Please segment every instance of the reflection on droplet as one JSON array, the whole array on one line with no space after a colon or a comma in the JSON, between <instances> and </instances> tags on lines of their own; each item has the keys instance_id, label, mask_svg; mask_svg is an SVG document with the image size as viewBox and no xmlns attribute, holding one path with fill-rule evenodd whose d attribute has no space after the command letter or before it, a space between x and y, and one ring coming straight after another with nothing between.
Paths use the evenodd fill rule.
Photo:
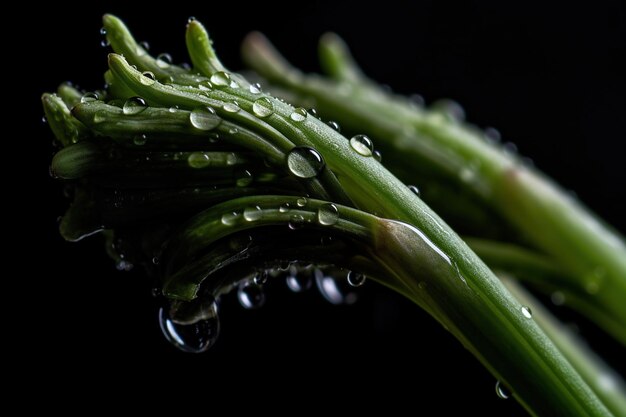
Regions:
<instances>
[{"instance_id":1,"label":"reflection on droplet","mask_svg":"<svg viewBox=\"0 0 626 417\"><path fill-rule=\"evenodd\" d=\"M321 172L325 165L325 162L322 156L315 149L308 147L295 147L287 154L287 164L290 172L297 177L307 179L316 177Z\"/></svg>"},{"instance_id":2,"label":"reflection on droplet","mask_svg":"<svg viewBox=\"0 0 626 417\"><path fill-rule=\"evenodd\" d=\"M215 302L212 302L208 310L204 312L203 319L191 324L177 324L169 315L168 309L162 307L159 311L159 322L162 332L167 340L178 349L184 352L193 353L199 353L207 351L210 347L214 345L219 335L220 327L219 317L217 311L217 306Z\"/></svg>"},{"instance_id":3,"label":"reflection on droplet","mask_svg":"<svg viewBox=\"0 0 626 417\"><path fill-rule=\"evenodd\" d=\"M262 91L261 85L259 83L255 83L251 85L250 84L249 89L250 93L255 94L260 94Z\"/></svg>"},{"instance_id":4,"label":"reflection on droplet","mask_svg":"<svg viewBox=\"0 0 626 417\"><path fill-rule=\"evenodd\" d=\"M334 121L329 121L327 124L334 130L338 132L341 132L341 129L338 123Z\"/></svg>"},{"instance_id":5,"label":"reflection on droplet","mask_svg":"<svg viewBox=\"0 0 626 417\"><path fill-rule=\"evenodd\" d=\"M353 149L359 154L367 157L372 156L374 146L370 138L365 135L360 134L353 136L350 140L350 144Z\"/></svg>"},{"instance_id":6,"label":"reflection on droplet","mask_svg":"<svg viewBox=\"0 0 626 417\"><path fill-rule=\"evenodd\" d=\"M241 283L237 292L237 296L238 300L242 307L249 309L255 309L259 308L264 305L265 301L265 295L262 287L253 283Z\"/></svg>"},{"instance_id":7,"label":"reflection on droplet","mask_svg":"<svg viewBox=\"0 0 626 417\"><path fill-rule=\"evenodd\" d=\"M258 99L253 103L253 111L256 116L263 118L270 116L274 112L274 108L272 103L268 97L262 97Z\"/></svg>"},{"instance_id":8,"label":"reflection on droplet","mask_svg":"<svg viewBox=\"0 0 626 417\"><path fill-rule=\"evenodd\" d=\"M508 388L504 386L504 384L499 381L497 381L495 386L495 390L498 397L502 399L507 399L509 398L511 394L509 389Z\"/></svg>"},{"instance_id":9,"label":"reflection on droplet","mask_svg":"<svg viewBox=\"0 0 626 417\"><path fill-rule=\"evenodd\" d=\"M123 113L127 115L134 115L139 113L143 111L148 107L144 99L140 97L131 97L124 103L123 108Z\"/></svg>"},{"instance_id":10,"label":"reflection on droplet","mask_svg":"<svg viewBox=\"0 0 626 417\"><path fill-rule=\"evenodd\" d=\"M347 282L353 287L358 287L362 286L365 282L367 277L363 274L358 273L354 271L349 271L347 275Z\"/></svg>"},{"instance_id":11,"label":"reflection on droplet","mask_svg":"<svg viewBox=\"0 0 626 417\"><path fill-rule=\"evenodd\" d=\"M521 309L522 313L524 317L529 319L532 318L532 313L531 309L527 306L523 306Z\"/></svg>"},{"instance_id":12,"label":"reflection on droplet","mask_svg":"<svg viewBox=\"0 0 626 417\"><path fill-rule=\"evenodd\" d=\"M420 191L418 187L414 185L409 185L408 188L412 193L419 197L420 197Z\"/></svg>"}]
</instances>

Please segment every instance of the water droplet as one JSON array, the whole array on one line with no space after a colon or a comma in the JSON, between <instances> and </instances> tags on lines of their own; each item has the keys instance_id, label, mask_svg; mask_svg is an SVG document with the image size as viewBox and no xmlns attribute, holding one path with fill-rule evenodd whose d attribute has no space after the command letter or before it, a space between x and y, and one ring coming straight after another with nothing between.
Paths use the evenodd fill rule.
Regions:
<instances>
[{"instance_id":1,"label":"water droplet","mask_svg":"<svg viewBox=\"0 0 626 417\"><path fill-rule=\"evenodd\" d=\"M291 265L288 270L288 274L286 278L286 284L291 291L298 293L305 291L311 288L312 284L311 273L307 270L299 270L295 265Z\"/></svg>"},{"instance_id":2,"label":"water droplet","mask_svg":"<svg viewBox=\"0 0 626 417\"><path fill-rule=\"evenodd\" d=\"M378 150L374 150L373 155L374 159L378 162L382 162L382 155L380 151Z\"/></svg>"},{"instance_id":3,"label":"water droplet","mask_svg":"<svg viewBox=\"0 0 626 417\"><path fill-rule=\"evenodd\" d=\"M354 271L349 271L347 275L347 283L353 287L358 287L362 286L365 282L367 277L363 274L357 273Z\"/></svg>"},{"instance_id":4,"label":"water droplet","mask_svg":"<svg viewBox=\"0 0 626 417\"><path fill-rule=\"evenodd\" d=\"M209 91L213 89L213 85L210 81L206 80L207 81L202 81L202 82L198 84L198 88L203 91Z\"/></svg>"},{"instance_id":5,"label":"water droplet","mask_svg":"<svg viewBox=\"0 0 626 417\"><path fill-rule=\"evenodd\" d=\"M196 128L200 130L211 130L218 126L221 122L221 118L217 116L214 109L210 107L200 107L193 110L190 114L189 118L192 125Z\"/></svg>"},{"instance_id":6,"label":"water droplet","mask_svg":"<svg viewBox=\"0 0 626 417\"><path fill-rule=\"evenodd\" d=\"M325 203L318 208L317 215L317 219L319 224L325 226L330 226L336 224L339 218L338 209L334 204L330 203Z\"/></svg>"},{"instance_id":7,"label":"water droplet","mask_svg":"<svg viewBox=\"0 0 626 417\"><path fill-rule=\"evenodd\" d=\"M46 116L42 116L41 121L44 125L45 124L47 123L47 119Z\"/></svg>"},{"instance_id":8,"label":"water droplet","mask_svg":"<svg viewBox=\"0 0 626 417\"><path fill-rule=\"evenodd\" d=\"M105 27L103 27L101 28L99 33L104 36L106 36L107 32Z\"/></svg>"},{"instance_id":9,"label":"water droplet","mask_svg":"<svg viewBox=\"0 0 626 417\"><path fill-rule=\"evenodd\" d=\"M485 139L489 142L493 143L497 143L501 142L501 133L495 128L491 127L487 127L486 129L485 127L484 133Z\"/></svg>"},{"instance_id":10,"label":"water droplet","mask_svg":"<svg viewBox=\"0 0 626 417\"><path fill-rule=\"evenodd\" d=\"M155 265L158 265L160 262L160 258L158 256L154 256L152 259L152 263Z\"/></svg>"},{"instance_id":11,"label":"water droplet","mask_svg":"<svg viewBox=\"0 0 626 417\"><path fill-rule=\"evenodd\" d=\"M564 293L560 291L556 291L551 294L551 300L554 305L559 306L563 305L565 303L566 297Z\"/></svg>"},{"instance_id":12,"label":"water droplet","mask_svg":"<svg viewBox=\"0 0 626 417\"><path fill-rule=\"evenodd\" d=\"M192 353L199 353L207 351L210 347L214 345L218 337L220 329L219 317L217 311L217 306L214 301L203 315L203 319L191 324L179 324L174 322L164 307L159 310L159 321L161 329L166 339L173 345L182 351Z\"/></svg>"},{"instance_id":13,"label":"water droplet","mask_svg":"<svg viewBox=\"0 0 626 417\"><path fill-rule=\"evenodd\" d=\"M350 305L355 303L358 297L357 294L351 291L352 287L347 282L345 271L339 270L335 271L335 275L343 275L343 279L336 279L339 277L335 277L326 274L317 268L314 273L316 285L321 295L332 304L337 305L346 304Z\"/></svg>"},{"instance_id":14,"label":"water droplet","mask_svg":"<svg viewBox=\"0 0 626 417\"><path fill-rule=\"evenodd\" d=\"M290 209L290 204L288 203L283 203L279 208L279 212L282 213L287 213Z\"/></svg>"},{"instance_id":15,"label":"water droplet","mask_svg":"<svg viewBox=\"0 0 626 417\"><path fill-rule=\"evenodd\" d=\"M100 46L104 48L108 47L109 45L110 47L110 43L108 39L104 39L100 41Z\"/></svg>"},{"instance_id":16,"label":"water droplet","mask_svg":"<svg viewBox=\"0 0 626 417\"><path fill-rule=\"evenodd\" d=\"M258 206L249 206L244 209L243 216L245 220L250 221L256 221L262 218L263 214L263 213L262 209Z\"/></svg>"},{"instance_id":17,"label":"water droplet","mask_svg":"<svg viewBox=\"0 0 626 417\"><path fill-rule=\"evenodd\" d=\"M503 148L504 152L510 155L517 154L518 152L518 148L516 144L512 142L507 142L503 144Z\"/></svg>"},{"instance_id":18,"label":"water droplet","mask_svg":"<svg viewBox=\"0 0 626 417\"><path fill-rule=\"evenodd\" d=\"M262 97L253 102L253 113L259 117L264 118L270 116L274 111L273 105L270 99L266 97Z\"/></svg>"},{"instance_id":19,"label":"water droplet","mask_svg":"<svg viewBox=\"0 0 626 417\"><path fill-rule=\"evenodd\" d=\"M290 117L293 121L300 122L304 121L307 117L308 114L305 108L297 108L291 113Z\"/></svg>"},{"instance_id":20,"label":"water droplet","mask_svg":"<svg viewBox=\"0 0 626 417\"><path fill-rule=\"evenodd\" d=\"M190 16L187 20L187 22L188 24L196 20L195 16Z\"/></svg>"},{"instance_id":21,"label":"water droplet","mask_svg":"<svg viewBox=\"0 0 626 417\"><path fill-rule=\"evenodd\" d=\"M441 113L447 118L452 121L457 121L457 122L465 120L465 112L462 106L457 102L453 100L447 99L441 99L432 104L432 109Z\"/></svg>"},{"instance_id":22,"label":"water droplet","mask_svg":"<svg viewBox=\"0 0 626 417\"><path fill-rule=\"evenodd\" d=\"M123 108L123 113L127 115L134 115L139 113L143 111L148 107L144 99L140 97L131 97L124 103Z\"/></svg>"},{"instance_id":23,"label":"water droplet","mask_svg":"<svg viewBox=\"0 0 626 417\"><path fill-rule=\"evenodd\" d=\"M240 87L238 83L235 80L231 79L229 86L234 89L236 89Z\"/></svg>"},{"instance_id":24,"label":"water droplet","mask_svg":"<svg viewBox=\"0 0 626 417\"><path fill-rule=\"evenodd\" d=\"M260 94L262 91L261 85L259 83L255 83L251 85L250 84L249 89L250 93L255 94Z\"/></svg>"},{"instance_id":25,"label":"water droplet","mask_svg":"<svg viewBox=\"0 0 626 417\"><path fill-rule=\"evenodd\" d=\"M412 105L413 105L416 107L423 107L425 103L424 97L419 94L411 94L409 97L409 99Z\"/></svg>"},{"instance_id":26,"label":"water droplet","mask_svg":"<svg viewBox=\"0 0 626 417\"><path fill-rule=\"evenodd\" d=\"M529 319L532 318L532 313L531 309L527 306L523 306L521 309L522 313L524 317Z\"/></svg>"},{"instance_id":27,"label":"water droplet","mask_svg":"<svg viewBox=\"0 0 626 417\"><path fill-rule=\"evenodd\" d=\"M295 147L287 154L287 163L289 170L294 176L307 179L316 177L321 172L325 165L325 162L323 158L315 149L308 147Z\"/></svg>"},{"instance_id":28,"label":"water droplet","mask_svg":"<svg viewBox=\"0 0 626 417\"><path fill-rule=\"evenodd\" d=\"M419 197L421 196L420 193L420 191L418 187L414 185L409 185L408 188L412 193Z\"/></svg>"},{"instance_id":29,"label":"water droplet","mask_svg":"<svg viewBox=\"0 0 626 417\"><path fill-rule=\"evenodd\" d=\"M135 135L133 139L133 143L138 146L142 146L143 145L147 142L147 138L146 134L137 134L139 135Z\"/></svg>"},{"instance_id":30,"label":"water droplet","mask_svg":"<svg viewBox=\"0 0 626 417\"><path fill-rule=\"evenodd\" d=\"M235 225L240 215L236 212L229 212L222 215L221 222L225 225L230 226Z\"/></svg>"},{"instance_id":31,"label":"water droplet","mask_svg":"<svg viewBox=\"0 0 626 417\"><path fill-rule=\"evenodd\" d=\"M264 270L259 272L254 276L253 280L254 284L259 285L259 286L264 285L268 282L269 274L267 270Z\"/></svg>"},{"instance_id":32,"label":"water droplet","mask_svg":"<svg viewBox=\"0 0 626 417\"><path fill-rule=\"evenodd\" d=\"M241 283L237 292L237 296L238 300L242 307L246 309L255 309L259 308L263 306L265 302L265 295L261 286L257 285L253 283Z\"/></svg>"},{"instance_id":33,"label":"water droplet","mask_svg":"<svg viewBox=\"0 0 626 417\"><path fill-rule=\"evenodd\" d=\"M153 85L156 81L156 78L153 72L148 71L144 71L141 75L139 79L140 83L147 86Z\"/></svg>"},{"instance_id":34,"label":"water droplet","mask_svg":"<svg viewBox=\"0 0 626 417\"><path fill-rule=\"evenodd\" d=\"M374 148L373 143L370 138L365 135L360 134L353 136L350 140L350 144L353 149L358 153L363 156L367 157L372 156L373 148Z\"/></svg>"},{"instance_id":35,"label":"water droplet","mask_svg":"<svg viewBox=\"0 0 626 417\"><path fill-rule=\"evenodd\" d=\"M205 152L194 152L189 155L187 160L190 167L199 169L204 168L210 165L210 159L209 155Z\"/></svg>"},{"instance_id":36,"label":"water droplet","mask_svg":"<svg viewBox=\"0 0 626 417\"><path fill-rule=\"evenodd\" d=\"M166 53L160 53L156 58L156 64L159 68L163 69L166 69L170 67L172 63L172 58L170 54Z\"/></svg>"},{"instance_id":37,"label":"water droplet","mask_svg":"<svg viewBox=\"0 0 626 417\"><path fill-rule=\"evenodd\" d=\"M509 398L511 394L509 389L508 388L504 386L504 384L499 381L497 381L495 386L495 390L498 397L505 400Z\"/></svg>"},{"instance_id":38,"label":"water droplet","mask_svg":"<svg viewBox=\"0 0 626 417\"><path fill-rule=\"evenodd\" d=\"M178 106L170 106L172 107L168 107L170 108L168 109L170 113L174 113L178 110Z\"/></svg>"},{"instance_id":39,"label":"water droplet","mask_svg":"<svg viewBox=\"0 0 626 417\"><path fill-rule=\"evenodd\" d=\"M211 75L210 80L214 86L223 87L229 86L230 84L231 78L229 74L225 72L221 71L219 71Z\"/></svg>"},{"instance_id":40,"label":"water droplet","mask_svg":"<svg viewBox=\"0 0 626 417\"><path fill-rule=\"evenodd\" d=\"M162 294L162 292L160 288L158 287L153 287L151 290L151 294L153 298L157 298L161 296Z\"/></svg>"},{"instance_id":41,"label":"water droplet","mask_svg":"<svg viewBox=\"0 0 626 417\"><path fill-rule=\"evenodd\" d=\"M94 115L93 119L94 123L101 123L105 121L106 119L107 114L106 111L100 110L98 110Z\"/></svg>"},{"instance_id":42,"label":"water droplet","mask_svg":"<svg viewBox=\"0 0 626 417\"><path fill-rule=\"evenodd\" d=\"M341 129L338 123L334 121L328 121L328 126L329 126L334 130L338 132L341 132Z\"/></svg>"},{"instance_id":43,"label":"water droplet","mask_svg":"<svg viewBox=\"0 0 626 417\"><path fill-rule=\"evenodd\" d=\"M237 187L245 187L249 186L252 182L253 180L253 176L250 171L246 170L242 170L242 171L236 173L236 180L235 182Z\"/></svg>"},{"instance_id":44,"label":"water droplet","mask_svg":"<svg viewBox=\"0 0 626 417\"><path fill-rule=\"evenodd\" d=\"M296 203L298 207L305 207L308 201L307 200L305 197L302 197L297 199Z\"/></svg>"},{"instance_id":45,"label":"water droplet","mask_svg":"<svg viewBox=\"0 0 626 417\"><path fill-rule=\"evenodd\" d=\"M234 102L230 102L224 103L223 108L226 111L232 113L236 113L240 111L241 109L239 105L235 100Z\"/></svg>"},{"instance_id":46,"label":"water droplet","mask_svg":"<svg viewBox=\"0 0 626 417\"><path fill-rule=\"evenodd\" d=\"M293 214L290 218L288 225L291 230L296 230L300 228L304 225L304 218L302 215L298 214Z\"/></svg>"},{"instance_id":47,"label":"water droplet","mask_svg":"<svg viewBox=\"0 0 626 417\"><path fill-rule=\"evenodd\" d=\"M86 92L81 98L80 102L83 103L88 103L93 102L99 100L99 97L97 93L93 92Z\"/></svg>"}]
</instances>

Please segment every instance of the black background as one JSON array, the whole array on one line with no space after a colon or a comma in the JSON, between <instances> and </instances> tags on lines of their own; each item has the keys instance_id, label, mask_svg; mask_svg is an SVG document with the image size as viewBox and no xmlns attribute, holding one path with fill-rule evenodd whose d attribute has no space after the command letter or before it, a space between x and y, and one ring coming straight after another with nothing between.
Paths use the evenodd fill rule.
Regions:
<instances>
[{"instance_id":1,"label":"black background","mask_svg":"<svg viewBox=\"0 0 626 417\"><path fill-rule=\"evenodd\" d=\"M386 1L371 6L303 0L273 9L268 1L247 5L236 2L177 2L162 9L147 2L119 7L84 6L81 11L38 9L10 39L18 58L15 72L28 77L20 86L27 93L11 94L26 135L4 135L17 150L4 156L11 196L5 228L16 231L9 262L18 268L7 281L18 284L14 317L27 321L26 346L15 345L30 353L26 363L37 363L33 379L38 384L113 404L122 398L138 398L140 388L152 393L147 401L217 407L230 394L242 399L230 404L235 411L248 407L271 411L298 411L290 406L350 411L381 405L391 412L403 409L413 412L435 408L441 411L420 414L447 414L459 406L482 414L525 415L516 402L499 400L493 391L495 381L453 338L416 307L372 283L363 289L360 302L350 307L330 306L313 290L306 294L291 294L281 282L270 282L266 307L258 311L243 311L231 297L222 304L222 335L216 346L203 356L179 353L161 337L148 279L139 271L117 273L97 237L77 244L64 243L57 233L56 219L68 206L57 183L48 177L52 135L42 123L39 95L54 90L61 81L72 80L88 90L101 88L107 50L99 46L101 13L111 12L124 19L139 40L149 40L152 53L171 52L176 62L185 61L184 26L191 14L205 23L226 66L240 69L239 44L248 30L263 30L292 62L305 70L317 71L316 44L320 35L331 29L345 38L367 74L401 93L421 93L429 103L440 97L454 98L465 107L469 120L480 126L495 126L526 155L619 230L625 232L624 203L626 111L626 27L625 8L621 2L597 1L587 5L465 1L462 5L427 0L406 4ZM619 362L620 348L583 324L582 331L596 349L608 351L614 364ZM38 40L34 43L18 38L26 31ZM72 396L55 398L69 408Z\"/></svg>"}]
</instances>

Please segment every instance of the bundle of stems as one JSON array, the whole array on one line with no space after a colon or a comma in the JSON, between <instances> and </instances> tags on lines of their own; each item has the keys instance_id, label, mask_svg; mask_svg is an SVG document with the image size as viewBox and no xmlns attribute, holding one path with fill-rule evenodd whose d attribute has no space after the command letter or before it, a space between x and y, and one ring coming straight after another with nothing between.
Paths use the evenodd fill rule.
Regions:
<instances>
[{"instance_id":1,"label":"bundle of stems","mask_svg":"<svg viewBox=\"0 0 626 417\"><path fill-rule=\"evenodd\" d=\"M313 264L318 270L346 271L351 283L362 283L365 275L412 300L436 319L485 365L528 411L537 415L626 415L622 382L572 336L566 338L548 311L532 309L533 298L517 286L513 295L491 269L528 280L540 288L564 290L567 300L624 342L624 308L618 302L624 295L624 243L574 202L566 198L542 176L520 164L517 159L488 144L444 110L425 111L383 91L359 73L337 37L324 37L323 56L335 79L307 76L287 65L258 33L250 37L243 48L249 64L296 102L315 101L316 108L356 133L349 139L311 113L263 92L261 87L226 69L217 58L205 28L193 18L187 25L186 39L192 67L175 66L166 55L151 57L116 16L105 15L103 32L114 51L109 57L105 91L84 94L66 83L54 94L43 94L44 111L61 148L52 161L52 173L74 188L74 201L61 222L61 234L70 241L104 230L108 250L122 269L139 262L157 277L168 307L162 311L165 332L178 347L190 349L181 336L187 328L200 337L198 351L212 345L219 330L216 299L237 287L252 302L267 277L295 265ZM448 197L455 199L456 211L442 210L452 223L472 222L474 229L495 231L464 241L420 197L412 183L425 178L441 194L440 208ZM499 214L498 227L484 227L492 212ZM386 158L383 165L370 137L375 137ZM467 193L453 193L460 180ZM493 236L514 236L504 244Z\"/></svg>"}]
</instances>

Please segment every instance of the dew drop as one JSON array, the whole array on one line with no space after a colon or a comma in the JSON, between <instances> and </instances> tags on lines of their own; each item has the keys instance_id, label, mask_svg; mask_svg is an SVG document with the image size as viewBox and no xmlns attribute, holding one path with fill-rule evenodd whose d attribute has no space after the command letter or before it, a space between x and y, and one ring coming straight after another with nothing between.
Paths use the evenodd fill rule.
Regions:
<instances>
[{"instance_id":1,"label":"dew drop","mask_svg":"<svg viewBox=\"0 0 626 417\"><path fill-rule=\"evenodd\" d=\"M339 218L338 209L334 204L330 203L325 203L318 208L317 215L317 220L320 225L326 226L330 226L336 224Z\"/></svg>"},{"instance_id":2,"label":"dew drop","mask_svg":"<svg viewBox=\"0 0 626 417\"><path fill-rule=\"evenodd\" d=\"M244 219L248 221L256 221L261 219L263 215L263 213L262 209L258 206L249 206L244 209L243 214Z\"/></svg>"},{"instance_id":3,"label":"dew drop","mask_svg":"<svg viewBox=\"0 0 626 417\"><path fill-rule=\"evenodd\" d=\"M246 309L255 309L259 308L263 306L265 302L265 294L261 286L251 283L242 283L239 287L237 292L237 296L238 300L242 307Z\"/></svg>"},{"instance_id":4,"label":"dew drop","mask_svg":"<svg viewBox=\"0 0 626 417\"><path fill-rule=\"evenodd\" d=\"M295 147L287 154L287 163L289 171L296 177L307 179L317 177L325 166L325 162L322 156L315 149L308 147Z\"/></svg>"},{"instance_id":5,"label":"dew drop","mask_svg":"<svg viewBox=\"0 0 626 417\"><path fill-rule=\"evenodd\" d=\"M224 105L222 107L224 110L230 113L236 113L240 111L241 109L239 105L235 100L234 102L230 102L224 103Z\"/></svg>"},{"instance_id":6,"label":"dew drop","mask_svg":"<svg viewBox=\"0 0 626 417\"><path fill-rule=\"evenodd\" d=\"M189 118L191 125L200 130L211 130L218 126L221 122L221 118L217 116L214 109L210 107L200 107L193 110L190 114Z\"/></svg>"},{"instance_id":7,"label":"dew drop","mask_svg":"<svg viewBox=\"0 0 626 417\"><path fill-rule=\"evenodd\" d=\"M461 105L457 102L453 100L447 99L441 99L432 104L432 109L441 113L447 118L452 121L457 121L457 122L465 120L465 111Z\"/></svg>"},{"instance_id":8,"label":"dew drop","mask_svg":"<svg viewBox=\"0 0 626 417\"><path fill-rule=\"evenodd\" d=\"M104 39L100 41L100 46L104 48L108 47L109 45L110 47L110 43L108 39Z\"/></svg>"},{"instance_id":9,"label":"dew drop","mask_svg":"<svg viewBox=\"0 0 626 417\"><path fill-rule=\"evenodd\" d=\"M159 321L162 332L167 340L178 349L184 352L193 353L199 353L207 351L210 347L214 345L219 335L220 327L219 317L217 311L217 306L214 301L203 315L203 319L191 324L179 324L174 322L164 307L159 310Z\"/></svg>"},{"instance_id":10,"label":"dew drop","mask_svg":"<svg viewBox=\"0 0 626 417\"><path fill-rule=\"evenodd\" d=\"M172 106L167 110L171 113L175 113L178 109L178 106Z\"/></svg>"},{"instance_id":11,"label":"dew drop","mask_svg":"<svg viewBox=\"0 0 626 417\"><path fill-rule=\"evenodd\" d=\"M527 306L523 306L521 309L523 316L528 319L532 318L532 313L531 309Z\"/></svg>"},{"instance_id":12,"label":"dew drop","mask_svg":"<svg viewBox=\"0 0 626 417\"><path fill-rule=\"evenodd\" d=\"M350 140L350 144L353 149L359 154L366 157L372 156L373 150L373 143L370 138L365 135L360 134L353 136Z\"/></svg>"},{"instance_id":13,"label":"dew drop","mask_svg":"<svg viewBox=\"0 0 626 417\"><path fill-rule=\"evenodd\" d=\"M170 54L166 53L160 53L156 58L156 64L159 68L163 69L166 69L170 67L172 63L172 58Z\"/></svg>"},{"instance_id":14,"label":"dew drop","mask_svg":"<svg viewBox=\"0 0 626 417\"><path fill-rule=\"evenodd\" d=\"M420 191L418 187L414 185L409 185L408 188L412 193L419 197L421 196Z\"/></svg>"},{"instance_id":15,"label":"dew drop","mask_svg":"<svg viewBox=\"0 0 626 417\"><path fill-rule=\"evenodd\" d=\"M147 142L147 138L146 134L137 134L139 135L135 135L133 139L133 143L138 146L142 146L143 145Z\"/></svg>"},{"instance_id":16,"label":"dew drop","mask_svg":"<svg viewBox=\"0 0 626 417\"><path fill-rule=\"evenodd\" d=\"M308 111L310 114L317 118L318 117L318 113L316 109L314 108L310 108Z\"/></svg>"},{"instance_id":17,"label":"dew drop","mask_svg":"<svg viewBox=\"0 0 626 417\"><path fill-rule=\"evenodd\" d=\"M290 208L290 204L288 203L283 203L279 208L279 212L281 213L285 213L289 212Z\"/></svg>"},{"instance_id":18,"label":"dew drop","mask_svg":"<svg viewBox=\"0 0 626 417\"><path fill-rule=\"evenodd\" d=\"M225 87L230 85L231 78L229 74L225 72L221 71L219 71L211 75L210 80L214 86L221 87Z\"/></svg>"},{"instance_id":19,"label":"dew drop","mask_svg":"<svg viewBox=\"0 0 626 417\"><path fill-rule=\"evenodd\" d=\"M210 165L210 159L209 155L205 152L194 152L189 155L187 160L190 167L198 169L206 167Z\"/></svg>"},{"instance_id":20,"label":"dew drop","mask_svg":"<svg viewBox=\"0 0 626 417\"><path fill-rule=\"evenodd\" d=\"M411 94L409 97L409 99L412 105L416 107L423 107L425 103L424 97L419 94Z\"/></svg>"},{"instance_id":21,"label":"dew drop","mask_svg":"<svg viewBox=\"0 0 626 417\"><path fill-rule=\"evenodd\" d=\"M47 119L46 116L42 116L41 121L44 125L45 124L47 123Z\"/></svg>"},{"instance_id":22,"label":"dew drop","mask_svg":"<svg viewBox=\"0 0 626 417\"><path fill-rule=\"evenodd\" d=\"M290 218L288 225L291 230L296 230L300 228L304 225L304 218L302 215L298 214L293 214Z\"/></svg>"},{"instance_id":23,"label":"dew drop","mask_svg":"<svg viewBox=\"0 0 626 417\"><path fill-rule=\"evenodd\" d=\"M198 84L198 88L203 91L209 91L213 89L213 84L208 80L204 81L202 81L202 82Z\"/></svg>"},{"instance_id":24,"label":"dew drop","mask_svg":"<svg viewBox=\"0 0 626 417\"><path fill-rule=\"evenodd\" d=\"M148 71L144 71L139 78L140 83L147 86L153 85L156 81L156 78L153 72Z\"/></svg>"},{"instance_id":25,"label":"dew drop","mask_svg":"<svg viewBox=\"0 0 626 417\"><path fill-rule=\"evenodd\" d=\"M504 386L504 384L499 381L497 381L495 386L495 390L498 397L505 400L509 398L511 394L508 388Z\"/></svg>"},{"instance_id":26,"label":"dew drop","mask_svg":"<svg viewBox=\"0 0 626 417\"><path fill-rule=\"evenodd\" d=\"M103 26L100 30L100 35L106 36L107 32L106 28L104 27Z\"/></svg>"},{"instance_id":27,"label":"dew drop","mask_svg":"<svg viewBox=\"0 0 626 417\"><path fill-rule=\"evenodd\" d=\"M259 286L264 285L268 282L269 274L267 270L264 270L259 272L254 276L253 280L254 284L259 285Z\"/></svg>"},{"instance_id":28,"label":"dew drop","mask_svg":"<svg viewBox=\"0 0 626 417\"><path fill-rule=\"evenodd\" d=\"M347 282L345 275L345 271L337 270L335 275L343 275L343 279L339 279L330 275L325 274L322 270L316 269L315 272L315 282L319 292L327 301L334 305L353 304L357 301L358 295L351 291L351 287Z\"/></svg>"},{"instance_id":29,"label":"dew drop","mask_svg":"<svg viewBox=\"0 0 626 417\"><path fill-rule=\"evenodd\" d=\"M88 92L81 97L80 102L84 104L85 103L90 103L99 100L99 97L97 93L93 92Z\"/></svg>"},{"instance_id":30,"label":"dew drop","mask_svg":"<svg viewBox=\"0 0 626 417\"><path fill-rule=\"evenodd\" d=\"M305 207L308 201L307 201L306 197L302 197L297 199L296 203L298 207Z\"/></svg>"},{"instance_id":31,"label":"dew drop","mask_svg":"<svg viewBox=\"0 0 626 417\"><path fill-rule=\"evenodd\" d=\"M273 105L269 98L265 97L262 97L253 102L253 111L256 116L263 118L270 116L274 111Z\"/></svg>"},{"instance_id":32,"label":"dew drop","mask_svg":"<svg viewBox=\"0 0 626 417\"><path fill-rule=\"evenodd\" d=\"M338 132L341 132L341 129L338 123L334 121L328 121L328 126L329 126L334 130Z\"/></svg>"},{"instance_id":33,"label":"dew drop","mask_svg":"<svg viewBox=\"0 0 626 417\"><path fill-rule=\"evenodd\" d=\"M236 175L236 180L235 182L237 187L245 187L249 186L252 182L253 180L253 176L250 171L246 170L245 170L238 172Z\"/></svg>"},{"instance_id":34,"label":"dew drop","mask_svg":"<svg viewBox=\"0 0 626 417\"><path fill-rule=\"evenodd\" d=\"M251 85L250 84L249 89L250 93L255 94L260 94L262 91L261 85L258 83L256 83Z\"/></svg>"},{"instance_id":35,"label":"dew drop","mask_svg":"<svg viewBox=\"0 0 626 417\"><path fill-rule=\"evenodd\" d=\"M190 16L187 20L187 22L188 24L196 20L195 16Z\"/></svg>"},{"instance_id":36,"label":"dew drop","mask_svg":"<svg viewBox=\"0 0 626 417\"><path fill-rule=\"evenodd\" d=\"M491 127L487 127L484 131L484 136L487 141L493 143L497 143L501 142L501 133L495 128Z\"/></svg>"},{"instance_id":37,"label":"dew drop","mask_svg":"<svg viewBox=\"0 0 626 417\"><path fill-rule=\"evenodd\" d=\"M132 97L127 99L123 106L123 113L127 115L134 115L139 113L143 111L148 107L144 99L140 97Z\"/></svg>"},{"instance_id":38,"label":"dew drop","mask_svg":"<svg viewBox=\"0 0 626 417\"><path fill-rule=\"evenodd\" d=\"M289 289L295 293L299 293L310 289L312 285L312 281L310 271L300 270L300 272L295 265L291 265L288 270L288 274L285 281Z\"/></svg>"},{"instance_id":39,"label":"dew drop","mask_svg":"<svg viewBox=\"0 0 626 417\"><path fill-rule=\"evenodd\" d=\"M298 122L302 122L303 121L307 118L308 113L307 113L306 109L302 108L296 108L291 114L290 116L291 120Z\"/></svg>"},{"instance_id":40,"label":"dew drop","mask_svg":"<svg viewBox=\"0 0 626 417\"><path fill-rule=\"evenodd\" d=\"M235 225L240 215L236 212L229 212L224 214L223 213L221 220L222 224L229 226Z\"/></svg>"},{"instance_id":41,"label":"dew drop","mask_svg":"<svg viewBox=\"0 0 626 417\"><path fill-rule=\"evenodd\" d=\"M358 273L354 271L349 271L347 275L347 283L353 287L358 287L362 286L365 282L367 277L363 274Z\"/></svg>"},{"instance_id":42,"label":"dew drop","mask_svg":"<svg viewBox=\"0 0 626 417\"><path fill-rule=\"evenodd\" d=\"M373 155L374 159L378 162L382 162L382 155L380 151L378 150L374 150Z\"/></svg>"}]
</instances>

